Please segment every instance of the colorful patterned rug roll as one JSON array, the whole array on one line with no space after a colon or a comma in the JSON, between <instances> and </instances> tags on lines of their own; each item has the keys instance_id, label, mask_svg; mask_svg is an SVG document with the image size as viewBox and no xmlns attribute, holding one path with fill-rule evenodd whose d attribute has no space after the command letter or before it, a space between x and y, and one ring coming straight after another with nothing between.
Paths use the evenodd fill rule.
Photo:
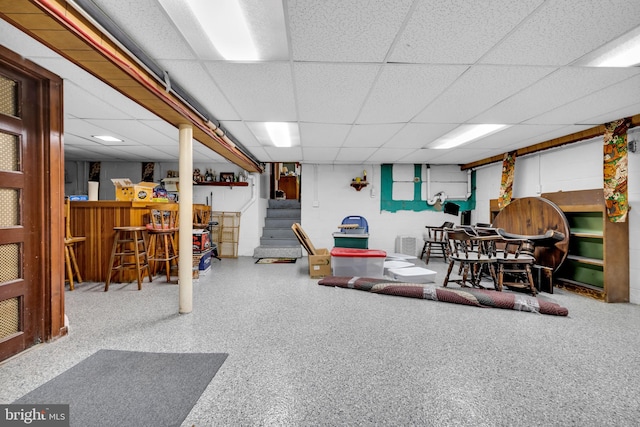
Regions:
<instances>
[{"instance_id":1,"label":"colorful patterned rug roll","mask_svg":"<svg viewBox=\"0 0 640 427\"><path fill-rule=\"evenodd\" d=\"M490 307L561 316L568 316L568 309L553 302L543 300L529 295L472 288L444 288L433 285L398 282L391 280L373 278L351 277L330 276L322 279L317 283L320 285L356 289L375 293L447 302L480 307Z\"/></svg>"}]
</instances>

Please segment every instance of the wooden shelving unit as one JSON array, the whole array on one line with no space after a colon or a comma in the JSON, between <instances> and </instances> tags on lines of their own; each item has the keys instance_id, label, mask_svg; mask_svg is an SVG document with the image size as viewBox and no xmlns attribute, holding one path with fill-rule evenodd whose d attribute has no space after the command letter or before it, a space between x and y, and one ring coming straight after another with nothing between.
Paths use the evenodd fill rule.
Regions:
<instances>
[{"instance_id":1,"label":"wooden shelving unit","mask_svg":"<svg viewBox=\"0 0 640 427\"><path fill-rule=\"evenodd\" d=\"M241 212L230 212L214 211L212 214L212 220L219 224L212 229L212 238L218 247L219 256L222 258L238 258L238 253L239 233Z\"/></svg>"},{"instance_id":2,"label":"wooden shelving unit","mask_svg":"<svg viewBox=\"0 0 640 427\"><path fill-rule=\"evenodd\" d=\"M608 302L629 302L629 232L628 223L614 223L609 221L606 214L602 189L591 190L545 193L540 196L557 204L566 216L570 227L570 240L567 258L554 277L557 286Z\"/></svg>"},{"instance_id":3,"label":"wooden shelving unit","mask_svg":"<svg viewBox=\"0 0 640 427\"><path fill-rule=\"evenodd\" d=\"M245 186L244 187L248 186L248 182L231 182L217 181L213 182L209 181L204 181L206 182L199 182L192 184L195 186L220 186L225 187L223 186L234 187L236 186L241 187Z\"/></svg>"},{"instance_id":4,"label":"wooden shelving unit","mask_svg":"<svg viewBox=\"0 0 640 427\"><path fill-rule=\"evenodd\" d=\"M629 302L629 223L612 223L607 219L602 189L588 190L544 193L539 196L556 204L563 212L569 222L570 236L567 257L553 277L555 285L571 291L607 302ZM495 218L499 211L496 199L490 201L491 219Z\"/></svg>"}]
</instances>

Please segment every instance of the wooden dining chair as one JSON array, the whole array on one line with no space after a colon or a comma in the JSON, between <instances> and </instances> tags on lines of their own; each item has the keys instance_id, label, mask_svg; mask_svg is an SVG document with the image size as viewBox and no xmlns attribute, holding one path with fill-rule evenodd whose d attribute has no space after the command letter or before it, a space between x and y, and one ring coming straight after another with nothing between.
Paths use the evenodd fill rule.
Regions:
<instances>
[{"instance_id":1,"label":"wooden dining chair","mask_svg":"<svg viewBox=\"0 0 640 427\"><path fill-rule=\"evenodd\" d=\"M489 240L483 237L471 234L466 230L462 228L445 229L449 266L443 283L443 287L447 286L449 282L456 282L466 288L467 282L473 287L483 288L480 284L481 278L481 272L484 267L487 267L494 281L494 287L497 287L495 268L497 260L495 253L484 248L491 248L494 246L485 244L484 240ZM451 274L456 264L459 266L460 278L452 279Z\"/></svg>"},{"instance_id":2,"label":"wooden dining chair","mask_svg":"<svg viewBox=\"0 0 640 427\"><path fill-rule=\"evenodd\" d=\"M207 205L203 204L193 204L192 210L193 226L194 229L208 229L210 225L211 213L211 207Z\"/></svg>"},{"instance_id":3,"label":"wooden dining chair","mask_svg":"<svg viewBox=\"0 0 640 427\"><path fill-rule=\"evenodd\" d=\"M149 261L152 266L152 271L155 276L163 265L168 283L170 280L172 263L177 269L178 263L178 251L175 236L179 229L179 205L176 203L157 203L146 205L149 209L149 221L146 226L149 237L148 252L149 250Z\"/></svg>"},{"instance_id":4,"label":"wooden dining chair","mask_svg":"<svg viewBox=\"0 0 640 427\"><path fill-rule=\"evenodd\" d=\"M423 234L424 243L420 258L421 259L425 256L425 264L428 264L431 257L438 257L442 258L444 262L447 262L447 244L445 232L445 229L454 227L454 223L446 221L441 226L425 226L426 230Z\"/></svg>"},{"instance_id":5,"label":"wooden dining chair","mask_svg":"<svg viewBox=\"0 0 640 427\"><path fill-rule=\"evenodd\" d=\"M74 275L78 283L82 283L83 280L79 268L75 252L75 247L76 243L87 241L85 236L72 236L71 225L70 202L68 198L65 198L64 209L65 224L64 251L66 272L71 292L75 289L74 282Z\"/></svg>"},{"instance_id":6,"label":"wooden dining chair","mask_svg":"<svg viewBox=\"0 0 640 427\"><path fill-rule=\"evenodd\" d=\"M534 254L534 245L532 241L522 238L514 238L503 229L499 228L496 232L503 238L499 244L499 249L496 255L496 260L498 267L498 281L497 290L501 292L504 286L517 289L529 291L534 297L536 294L536 290L532 274L532 268L536 261Z\"/></svg>"}]
</instances>

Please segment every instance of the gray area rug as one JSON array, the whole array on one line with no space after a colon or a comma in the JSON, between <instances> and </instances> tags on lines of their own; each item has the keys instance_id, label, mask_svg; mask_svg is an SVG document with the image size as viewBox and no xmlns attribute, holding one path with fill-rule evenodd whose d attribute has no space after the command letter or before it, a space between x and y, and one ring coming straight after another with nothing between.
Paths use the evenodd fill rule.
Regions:
<instances>
[{"instance_id":1,"label":"gray area rug","mask_svg":"<svg viewBox=\"0 0 640 427\"><path fill-rule=\"evenodd\" d=\"M71 426L179 426L186 417L227 357L226 353L156 353L108 350L100 350L94 354L16 401L13 403L54 404L69 404Z\"/></svg>"}]
</instances>

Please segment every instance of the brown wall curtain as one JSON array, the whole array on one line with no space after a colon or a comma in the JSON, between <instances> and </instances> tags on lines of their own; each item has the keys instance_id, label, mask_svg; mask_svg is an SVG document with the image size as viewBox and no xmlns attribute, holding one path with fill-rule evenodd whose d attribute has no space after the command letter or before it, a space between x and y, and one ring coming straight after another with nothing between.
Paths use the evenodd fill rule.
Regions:
<instances>
[{"instance_id":1,"label":"brown wall curtain","mask_svg":"<svg viewBox=\"0 0 640 427\"><path fill-rule=\"evenodd\" d=\"M510 203L512 199L512 191L516 157L516 151L504 154L502 169L502 176L500 190L500 194L498 200L498 206L500 210L502 209Z\"/></svg>"},{"instance_id":2,"label":"brown wall curtain","mask_svg":"<svg viewBox=\"0 0 640 427\"><path fill-rule=\"evenodd\" d=\"M626 222L628 210L627 183L628 167L627 144L627 131L631 123L630 119L626 118L604 124L605 126L603 152L604 156L603 171L604 183L603 183L605 203L608 217L611 222Z\"/></svg>"}]
</instances>

